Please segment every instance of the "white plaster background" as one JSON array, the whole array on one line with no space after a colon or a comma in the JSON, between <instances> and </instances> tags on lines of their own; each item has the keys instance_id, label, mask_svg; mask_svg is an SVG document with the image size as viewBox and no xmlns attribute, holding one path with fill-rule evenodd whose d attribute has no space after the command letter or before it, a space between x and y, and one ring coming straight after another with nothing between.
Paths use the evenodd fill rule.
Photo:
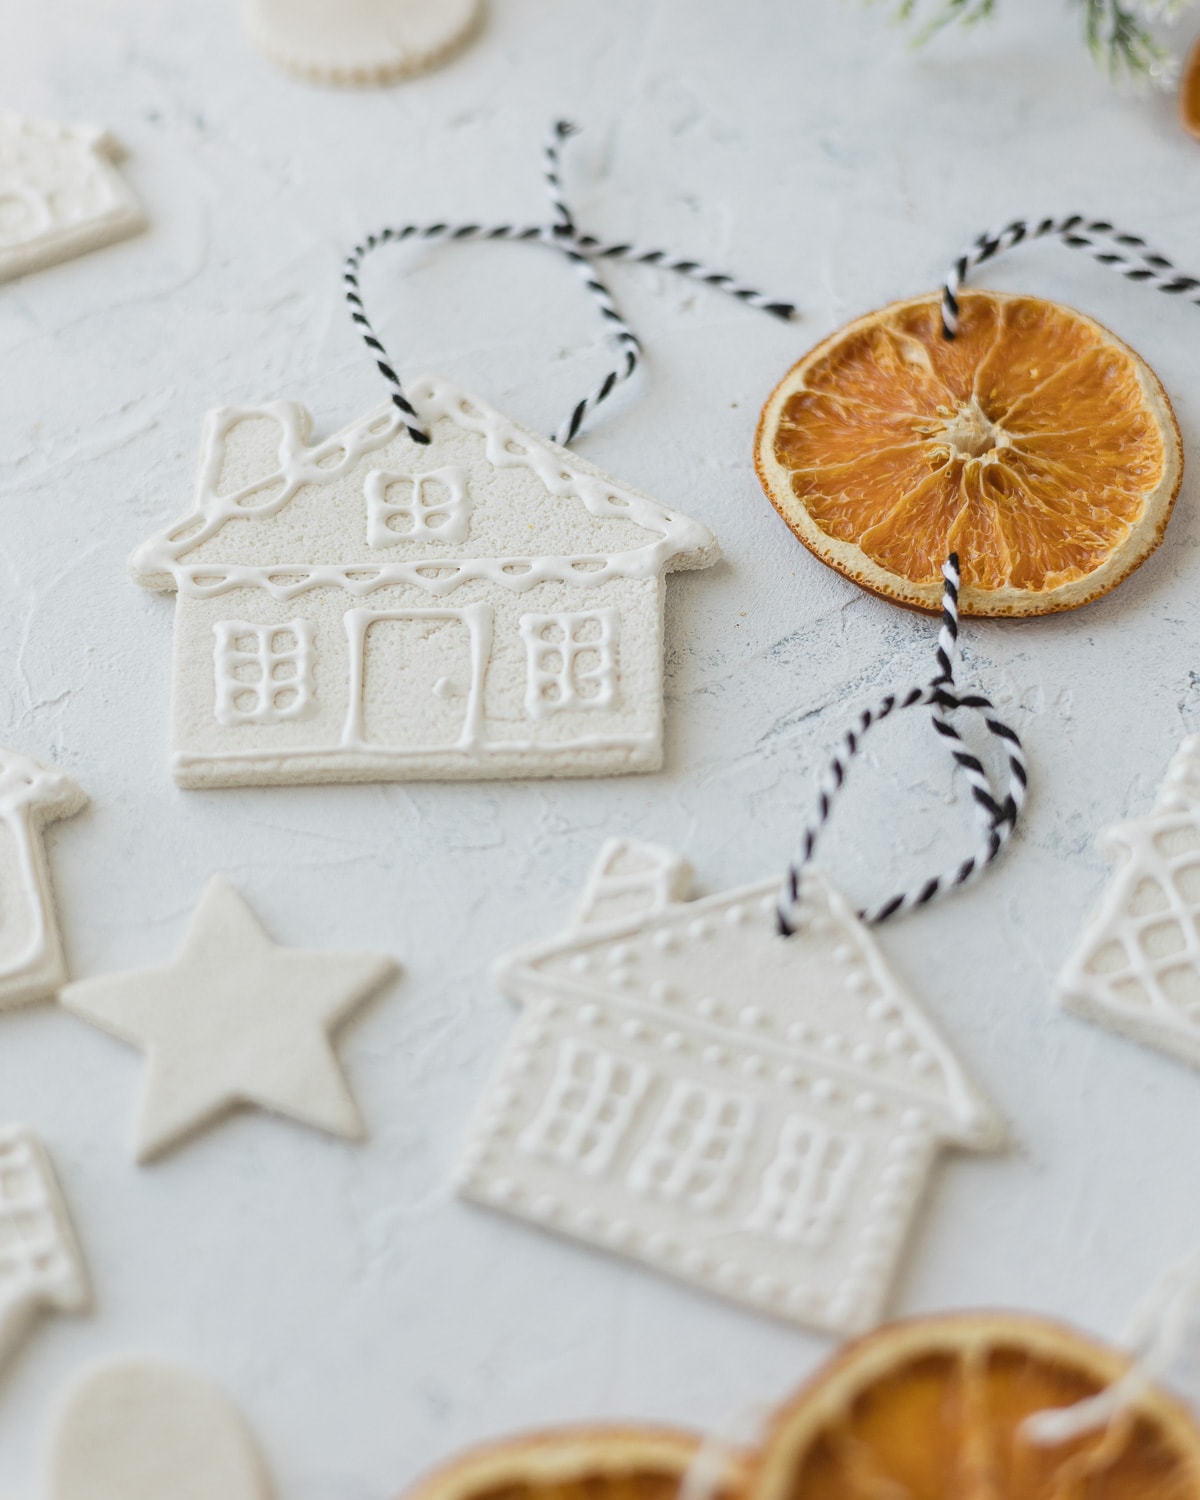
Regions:
<instances>
[{"instance_id":1,"label":"white plaster background","mask_svg":"<svg viewBox=\"0 0 1200 1500\"><path fill-rule=\"evenodd\" d=\"M61 1382L99 1355L144 1350L208 1373L236 1395L261 1437L285 1500L378 1500L466 1442L528 1424L614 1415L710 1424L796 1383L830 1345L460 1203L446 1189L458 1138L514 1017L487 977L498 951L556 929L604 835L629 830L685 848L710 889L782 868L820 762L854 706L929 669L932 626L859 593L806 556L761 498L749 462L754 419L773 382L806 347L851 315L930 286L964 238L1010 215L1082 209L1142 230L1194 270L1200 259L1200 150L1175 128L1171 100L1121 101L1090 68L1065 5L1006 0L1003 22L914 54L882 18L847 0L496 0L481 40L443 72L379 93L318 92L277 75L242 43L231 5L132 0L7 1L0 92L7 107L105 123L124 141L152 230L131 242L0 288L0 739L65 766L92 794L92 811L55 831L52 851L73 973L84 976L168 956L210 872L228 873L281 941L394 951L406 974L348 1033L342 1051L373 1134L358 1148L250 1113L144 1171L127 1154L139 1057L48 1006L0 1018L0 1115L33 1124L55 1154L96 1281L95 1315L43 1325L0 1387L0 1494L36 1496L40 1438ZM611 281L649 350L648 371L579 445L591 460L713 525L727 550L721 567L670 583L667 771L650 778L589 782L178 793L165 768L171 607L126 580L126 553L188 500L203 411L220 402L299 397L327 433L382 395L340 302L340 256L360 230L412 217L533 218L543 214L539 151L548 119L565 110L588 126L566 169L585 226L700 255L803 307L793 328L661 275L618 268ZM1162 551L1111 598L1065 619L969 628L967 659L1026 734L1035 774L1027 827L1001 868L969 893L886 930L883 945L1013 1123L1007 1156L951 1159L939 1174L894 1296L899 1313L987 1302L1053 1311L1110 1334L1161 1267L1200 1242L1200 1076L1053 1011L1049 983L1104 875L1091 841L1101 824L1143 810L1182 732L1200 727L1200 525L1190 476ZM533 248L486 247L392 253L367 268L368 301L404 372L433 367L545 428L607 368L594 314L569 269ZM923 724L882 735L837 824L829 860L840 881L865 897L953 855L964 816ZM1200 439L1200 313L1134 287L1052 245L1008 256L986 281L1075 301L1138 345L1173 394L1189 453Z\"/></svg>"}]
</instances>

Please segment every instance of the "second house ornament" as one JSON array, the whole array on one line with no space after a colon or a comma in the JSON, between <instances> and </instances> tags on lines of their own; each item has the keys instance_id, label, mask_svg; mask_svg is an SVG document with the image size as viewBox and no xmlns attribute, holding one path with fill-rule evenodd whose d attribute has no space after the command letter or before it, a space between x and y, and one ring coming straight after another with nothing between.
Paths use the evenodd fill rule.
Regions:
<instances>
[{"instance_id":1,"label":"second house ornament","mask_svg":"<svg viewBox=\"0 0 1200 1500\"><path fill-rule=\"evenodd\" d=\"M591 263L616 258L674 270L784 318L793 311L692 262L622 244L605 245L578 231L558 187L558 148L569 127L558 126L545 156L555 221L536 226L427 225L384 230L355 249L345 274L351 311L391 391L391 400L328 439L312 442L308 411L291 401L220 409L207 418L195 501L189 514L138 549L130 565L139 584L177 595L172 765L177 782L189 787L308 782L614 774L657 769L662 757L662 626L666 573L710 566L720 552L705 525L611 478L565 448L587 417L638 364L640 349ZM392 242L469 239L531 241L558 251L580 271L620 349L621 366L573 409L556 441L541 437L439 376L401 383L363 309L357 270L366 253Z\"/></svg>"},{"instance_id":2,"label":"second house ornament","mask_svg":"<svg viewBox=\"0 0 1200 1500\"><path fill-rule=\"evenodd\" d=\"M934 1161L946 1147L995 1150L1005 1139L999 1118L956 1055L889 967L869 928L983 873L1009 836L1021 810L1025 774L1019 741L982 696L955 688L956 576L948 565L937 677L863 711L824 774L816 817L786 878L689 901L690 871L671 851L630 840L613 840L601 851L574 917L560 936L500 960L497 981L524 1010L463 1150L458 1186L467 1197L786 1319L838 1332L860 1331L878 1319ZM875 723L911 707L928 707L968 781L981 826L981 847L948 873L859 914L811 863L816 843L861 740ZM1001 789L944 718L956 708L976 711L1008 760L1007 789Z\"/></svg>"}]
</instances>

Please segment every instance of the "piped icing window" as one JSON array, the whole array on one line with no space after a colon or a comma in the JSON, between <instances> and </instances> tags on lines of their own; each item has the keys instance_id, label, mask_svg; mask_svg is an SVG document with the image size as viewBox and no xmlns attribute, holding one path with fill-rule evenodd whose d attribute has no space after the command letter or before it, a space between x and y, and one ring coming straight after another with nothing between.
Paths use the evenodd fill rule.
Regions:
<instances>
[{"instance_id":1,"label":"piped icing window","mask_svg":"<svg viewBox=\"0 0 1200 1500\"><path fill-rule=\"evenodd\" d=\"M617 657L618 611L609 607L590 611L521 616L520 632L526 648L527 668L525 704L528 713L536 719L566 710L601 709L613 706L617 695Z\"/></svg>"},{"instance_id":2,"label":"piped icing window","mask_svg":"<svg viewBox=\"0 0 1200 1500\"><path fill-rule=\"evenodd\" d=\"M313 659L314 625L298 618L280 625L264 626L238 620L222 621L214 625L215 713L222 725L272 724L301 718L310 711L313 701Z\"/></svg>"},{"instance_id":3,"label":"piped icing window","mask_svg":"<svg viewBox=\"0 0 1200 1500\"><path fill-rule=\"evenodd\" d=\"M591 1176L606 1172L624 1137L651 1079L647 1067L598 1048L568 1040L559 1046L554 1075L540 1110L520 1137L520 1147L524 1152L577 1167Z\"/></svg>"},{"instance_id":4,"label":"piped icing window","mask_svg":"<svg viewBox=\"0 0 1200 1500\"><path fill-rule=\"evenodd\" d=\"M775 1156L764 1174L760 1196L748 1227L772 1234L778 1239L813 1251L826 1245L841 1216L862 1162L862 1144L853 1136L836 1131L820 1121L794 1113L784 1123Z\"/></svg>"},{"instance_id":5,"label":"piped icing window","mask_svg":"<svg viewBox=\"0 0 1200 1500\"><path fill-rule=\"evenodd\" d=\"M704 1212L718 1209L726 1202L744 1159L754 1126L755 1112L751 1101L688 1081L675 1082L651 1137L630 1168L629 1185L641 1195L670 1200Z\"/></svg>"},{"instance_id":6,"label":"piped icing window","mask_svg":"<svg viewBox=\"0 0 1200 1500\"><path fill-rule=\"evenodd\" d=\"M450 465L415 476L384 470L370 470L365 481L368 544L376 548L395 546L405 541L463 543L468 537L470 508L465 469Z\"/></svg>"}]
</instances>

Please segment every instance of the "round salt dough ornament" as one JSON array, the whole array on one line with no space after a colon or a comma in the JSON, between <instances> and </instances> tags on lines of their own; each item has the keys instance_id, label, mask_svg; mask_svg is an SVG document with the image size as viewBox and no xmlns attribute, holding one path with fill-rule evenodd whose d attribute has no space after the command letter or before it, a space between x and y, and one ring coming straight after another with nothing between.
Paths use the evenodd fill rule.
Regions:
<instances>
[{"instance_id":1,"label":"round salt dough ornament","mask_svg":"<svg viewBox=\"0 0 1200 1500\"><path fill-rule=\"evenodd\" d=\"M244 11L245 26L253 42L270 59L288 71L314 83L367 87L385 84L436 66L461 45L477 27L482 11L481 0L246 0Z\"/></svg>"},{"instance_id":2,"label":"round salt dough ornament","mask_svg":"<svg viewBox=\"0 0 1200 1500\"><path fill-rule=\"evenodd\" d=\"M902 605L935 611L941 598L943 561L956 552L961 568L960 613L981 616L1035 616L1074 608L1109 592L1143 562L1161 540L1182 480L1183 447L1170 400L1153 370L1134 350L1092 318L1054 302L1032 296L958 290L970 266L1027 237L1051 233L1163 291L1193 293L1198 285L1131 236L1074 219L1016 226L982 239L958 264L942 292L895 303L837 330L789 371L765 405L756 439L756 467L767 496L808 550L858 584Z\"/></svg>"}]
</instances>

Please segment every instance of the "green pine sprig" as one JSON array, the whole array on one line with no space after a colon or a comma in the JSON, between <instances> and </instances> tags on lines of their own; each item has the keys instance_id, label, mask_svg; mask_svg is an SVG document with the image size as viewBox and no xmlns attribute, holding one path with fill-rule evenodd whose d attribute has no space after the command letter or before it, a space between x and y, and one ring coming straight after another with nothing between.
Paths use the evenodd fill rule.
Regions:
<instances>
[{"instance_id":1,"label":"green pine sprig","mask_svg":"<svg viewBox=\"0 0 1200 1500\"><path fill-rule=\"evenodd\" d=\"M1114 80L1142 81L1161 76L1169 66L1170 56L1158 41L1149 23L1155 18L1170 19L1179 13L1190 0L1077 0L1069 0L1082 11L1084 40L1097 65ZM899 21L920 23L915 42L922 44L949 25L972 26L995 16L997 0L934 0L932 12L922 0L899 0L894 12Z\"/></svg>"}]
</instances>

